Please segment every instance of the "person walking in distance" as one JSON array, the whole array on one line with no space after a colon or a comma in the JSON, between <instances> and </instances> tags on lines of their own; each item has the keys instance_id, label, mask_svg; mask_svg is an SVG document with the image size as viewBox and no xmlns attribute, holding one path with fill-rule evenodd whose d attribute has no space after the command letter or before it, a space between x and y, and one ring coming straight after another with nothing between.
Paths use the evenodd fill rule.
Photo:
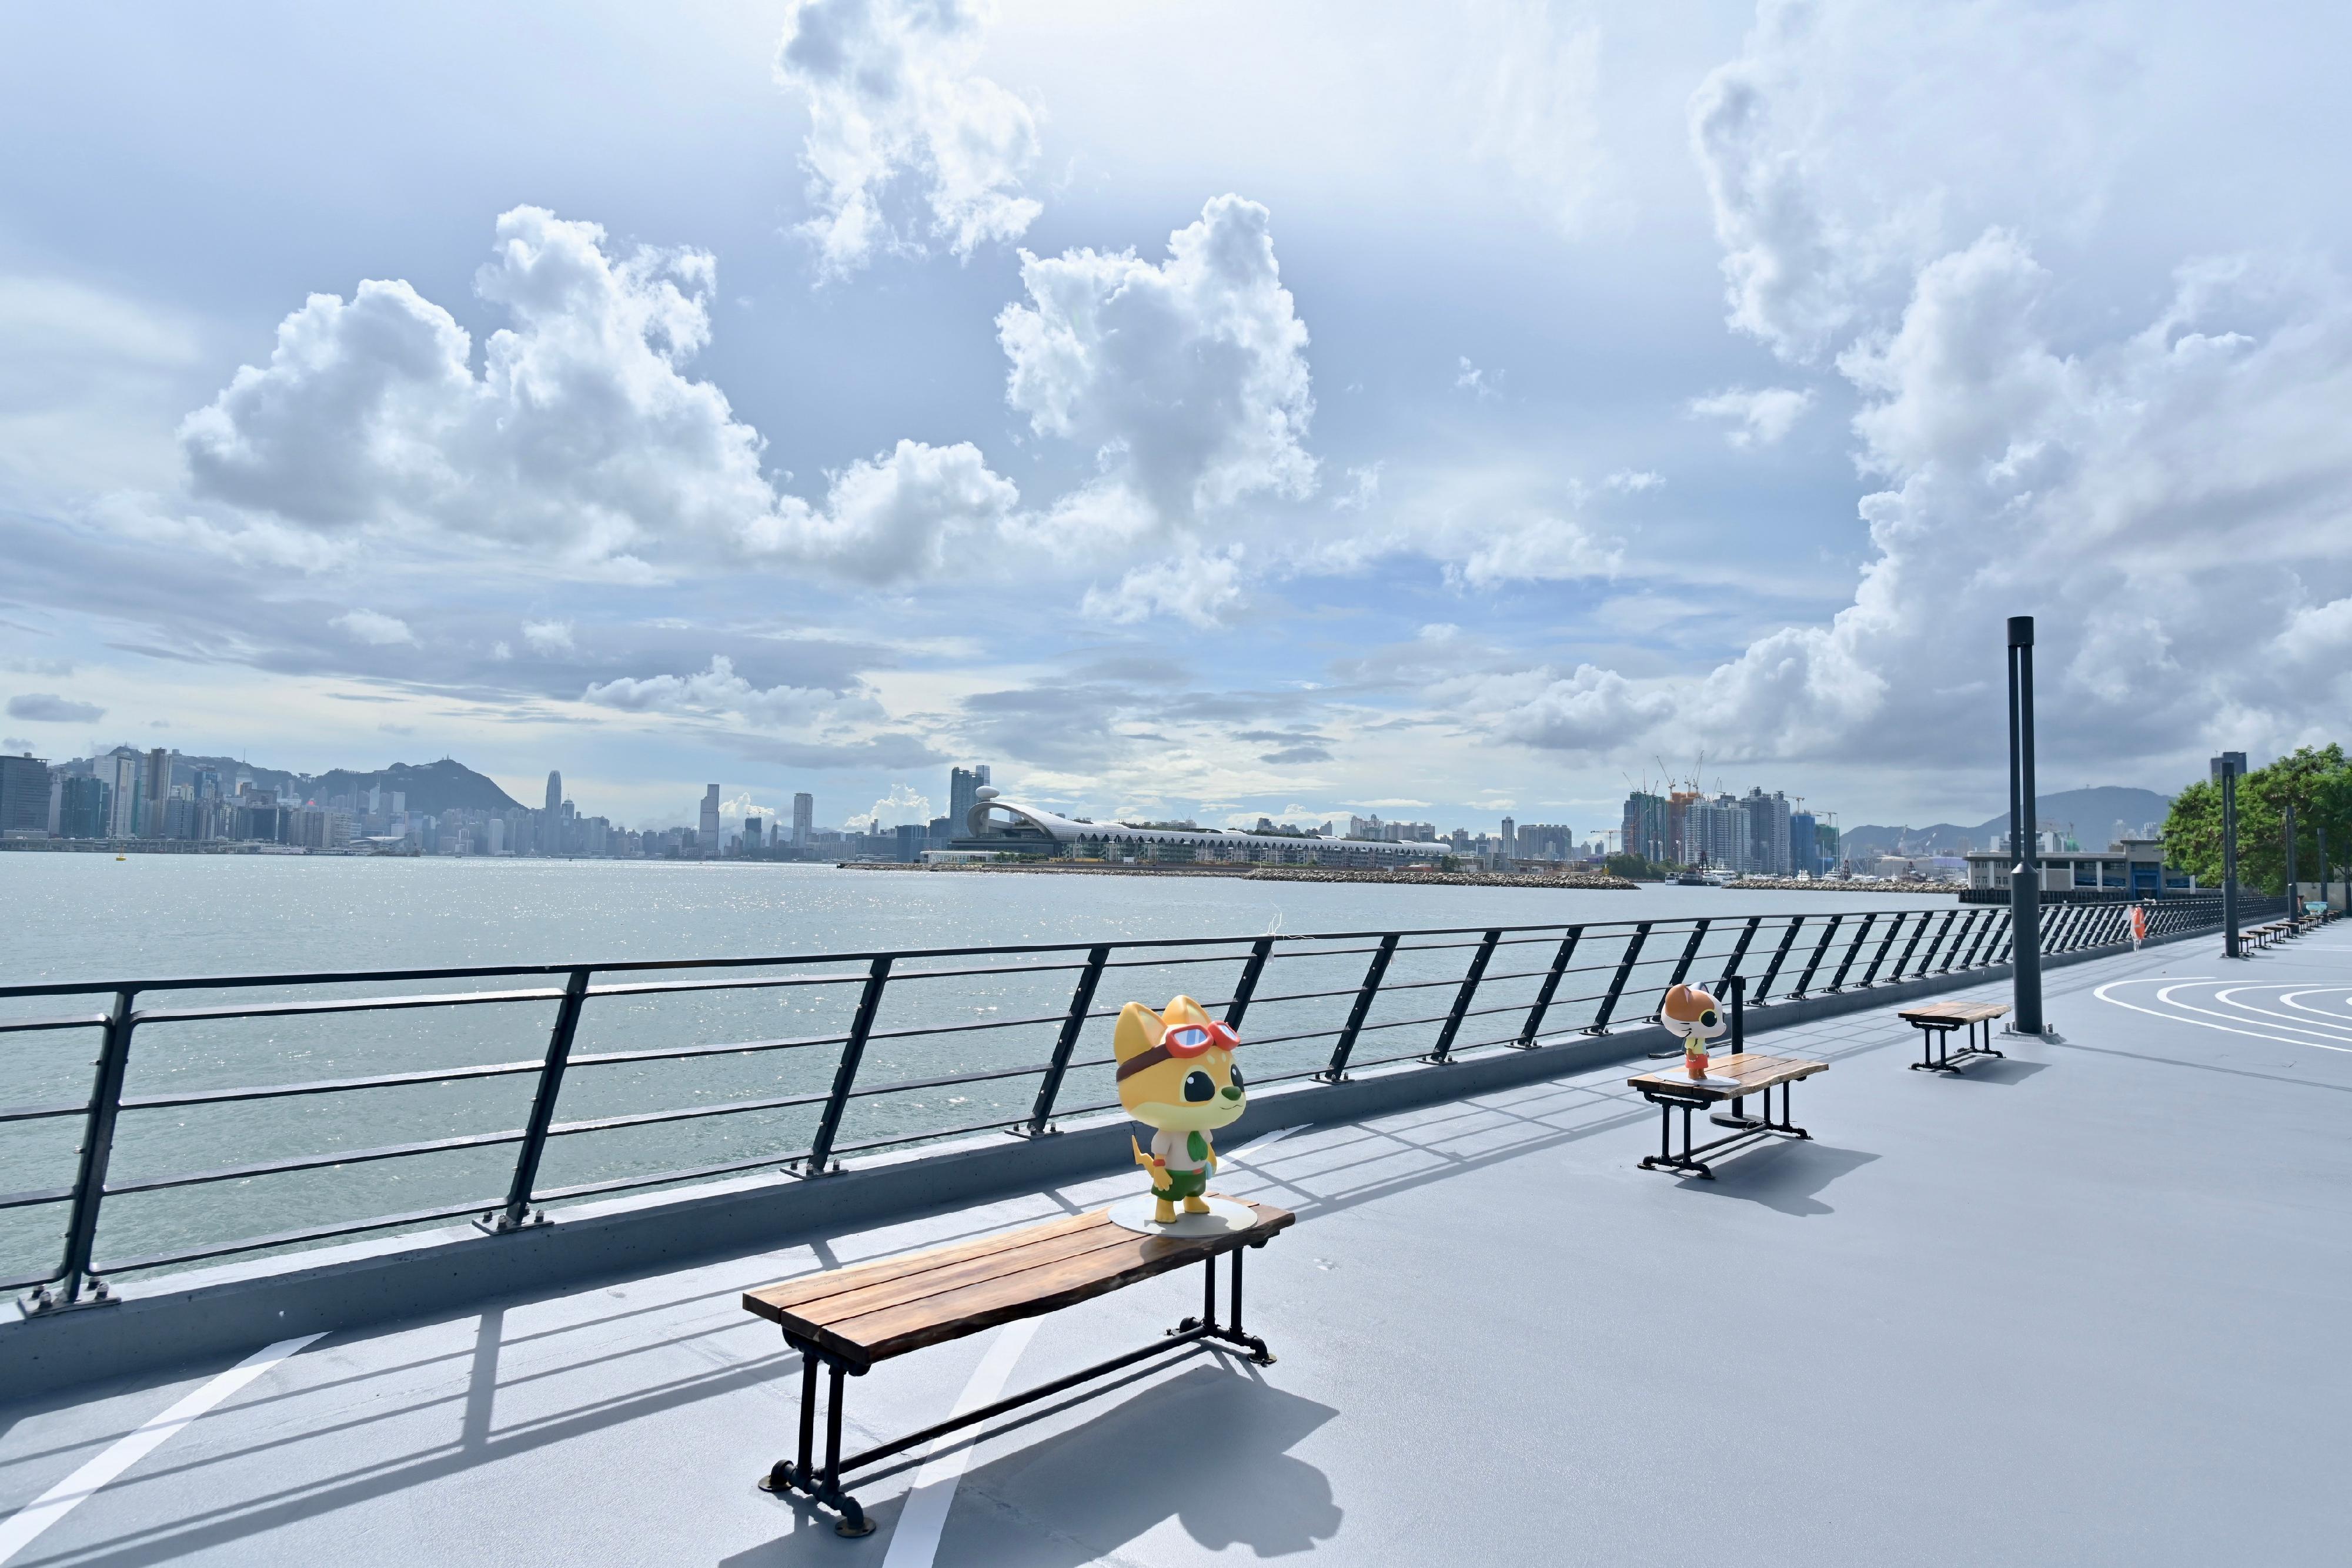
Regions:
<instances>
[{"instance_id":1,"label":"person walking in distance","mask_svg":"<svg viewBox=\"0 0 2352 1568\"><path fill-rule=\"evenodd\" d=\"M2129 908L2129 924L2133 948L2136 954L2140 950L2147 934L2147 915L2144 904L2136 903Z\"/></svg>"}]
</instances>

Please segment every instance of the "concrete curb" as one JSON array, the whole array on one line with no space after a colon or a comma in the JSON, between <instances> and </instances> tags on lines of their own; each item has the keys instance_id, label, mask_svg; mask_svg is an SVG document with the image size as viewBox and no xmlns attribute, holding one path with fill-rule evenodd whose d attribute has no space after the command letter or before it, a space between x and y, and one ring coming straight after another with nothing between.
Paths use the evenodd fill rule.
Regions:
<instances>
[{"instance_id":1,"label":"concrete curb","mask_svg":"<svg viewBox=\"0 0 2352 1568\"><path fill-rule=\"evenodd\" d=\"M1126 1165L1130 1124L1118 1118L1076 1124L1045 1138L986 1137L865 1162L817 1180L770 1175L557 1211L556 1223L492 1238L467 1227L430 1231L175 1275L121 1290L116 1303L0 1322L0 1364L9 1395L24 1399L96 1381L237 1357L267 1342L311 1332L350 1332L467 1311L501 1298L541 1295L711 1259L766 1250L1113 1173ZM1397 1064L1333 1084L1291 1083L1265 1091L1227 1136L1233 1145L1289 1126L1357 1120L1586 1071L1673 1044L1667 1031L1651 1025L1594 1036L1556 1036L1529 1050L1503 1050L1441 1065ZM2011 967L2001 965L1756 1007L1747 1014L1750 1035L2009 979ZM2126 948L2107 947L2044 958L2045 970L2116 956ZM2199 931L2149 942L2154 946L2212 936Z\"/></svg>"}]
</instances>

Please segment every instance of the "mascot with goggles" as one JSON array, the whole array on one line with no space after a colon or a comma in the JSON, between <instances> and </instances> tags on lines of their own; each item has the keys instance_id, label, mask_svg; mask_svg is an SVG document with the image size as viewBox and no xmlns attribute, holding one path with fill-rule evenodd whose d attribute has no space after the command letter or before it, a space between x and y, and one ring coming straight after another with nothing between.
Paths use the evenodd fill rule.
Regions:
<instances>
[{"instance_id":1,"label":"mascot with goggles","mask_svg":"<svg viewBox=\"0 0 2352 1568\"><path fill-rule=\"evenodd\" d=\"M1174 1224L1180 1199L1186 1214L1207 1214L1206 1186L1217 1161L1210 1133L1236 1120L1247 1107L1243 1076L1233 1058L1237 1038L1233 1029L1210 1018L1192 998L1178 996L1160 1013L1138 1002L1126 1003L1116 1024L1113 1041L1119 1102L1132 1118L1156 1129L1149 1154L1132 1138L1136 1162L1150 1174L1157 1224Z\"/></svg>"}]
</instances>

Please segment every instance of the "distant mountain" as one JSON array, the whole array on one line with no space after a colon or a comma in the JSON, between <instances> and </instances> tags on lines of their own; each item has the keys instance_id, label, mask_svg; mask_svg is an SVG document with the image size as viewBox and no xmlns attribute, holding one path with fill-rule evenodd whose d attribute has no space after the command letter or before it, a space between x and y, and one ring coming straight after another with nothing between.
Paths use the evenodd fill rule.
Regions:
<instances>
[{"instance_id":1,"label":"distant mountain","mask_svg":"<svg viewBox=\"0 0 2352 1568\"><path fill-rule=\"evenodd\" d=\"M2127 787L2100 787L2060 792L2037 799L2039 826L2070 832L2085 849L2103 849L2115 840L2164 821L2172 798L2151 790ZM1895 852L1956 854L1966 849L1983 849L2009 831L2006 809L1974 827L1942 822L1923 827L1862 825L1844 831L1840 843L1848 858Z\"/></svg>"},{"instance_id":2,"label":"distant mountain","mask_svg":"<svg viewBox=\"0 0 2352 1568\"><path fill-rule=\"evenodd\" d=\"M404 793L407 810L437 815L452 810L502 811L521 806L492 780L447 758L425 765L395 764L372 772L338 768L311 777L257 766L236 758L182 756L174 781L192 782L194 768L210 768L219 771L226 789L240 770L250 774L257 787L279 790L281 799L323 803L336 797L362 793L373 786Z\"/></svg>"}]
</instances>

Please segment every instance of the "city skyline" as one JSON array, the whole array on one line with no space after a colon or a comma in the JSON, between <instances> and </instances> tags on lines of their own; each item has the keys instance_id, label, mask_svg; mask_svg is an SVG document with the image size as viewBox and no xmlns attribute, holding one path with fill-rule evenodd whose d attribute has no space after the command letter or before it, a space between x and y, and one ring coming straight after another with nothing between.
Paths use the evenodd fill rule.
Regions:
<instances>
[{"instance_id":1,"label":"city skyline","mask_svg":"<svg viewBox=\"0 0 2352 1568\"><path fill-rule=\"evenodd\" d=\"M1993 0L1920 18L1853 2L1702 4L1675 16L1597 5L1125 8L1078 23L1048 4L786 3L679 18L592 4L566 33L585 90L542 93L544 39L499 11L443 7L390 51L366 17L143 9L128 30L73 8L16 8L0 20L0 57L24 62L0 125L57 158L0 173L0 738L47 754L214 736L309 770L358 757L449 751L537 799L550 758L615 821L670 817L683 780L797 781L849 814L978 755L1064 812L1244 823L1369 811L1416 820L1606 823L1651 758L1696 756L1896 821L1973 818L2000 794L2001 619L2040 616L2046 776L2177 789L2218 749L2279 755L2341 713L2352 617L2352 266L2339 102L2323 66L2352 41L2343 13Z\"/></svg>"}]
</instances>

